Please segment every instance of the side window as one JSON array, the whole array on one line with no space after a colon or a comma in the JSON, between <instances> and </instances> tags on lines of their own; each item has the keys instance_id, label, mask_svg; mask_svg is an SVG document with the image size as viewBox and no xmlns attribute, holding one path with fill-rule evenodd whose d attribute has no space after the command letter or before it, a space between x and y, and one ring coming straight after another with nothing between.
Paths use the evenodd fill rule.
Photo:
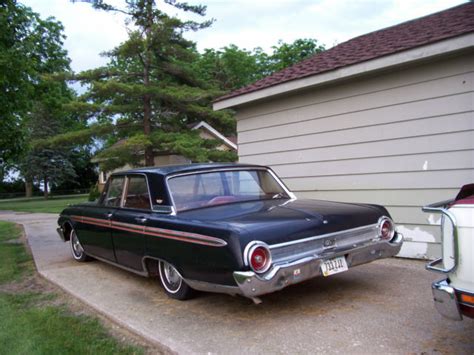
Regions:
<instances>
[{"instance_id":1,"label":"side window","mask_svg":"<svg viewBox=\"0 0 474 355\"><path fill-rule=\"evenodd\" d=\"M124 203L124 207L132 208L145 209L151 209L150 202L150 198L146 178L143 176L130 176L129 179L127 191Z\"/></svg>"},{"instance_id":2,"label":"side window","mask_svg":"<svg viewBox=\"0 0 474 355\"><path fill-rule=\"evenodd\" d=\"M105 198L103 202L104 206L120 207L120 203L124 185L124 182L125 178L121 176L117 177L113 177L109 184L108 183L108 187Z\"/></svg>"}]
</instances>

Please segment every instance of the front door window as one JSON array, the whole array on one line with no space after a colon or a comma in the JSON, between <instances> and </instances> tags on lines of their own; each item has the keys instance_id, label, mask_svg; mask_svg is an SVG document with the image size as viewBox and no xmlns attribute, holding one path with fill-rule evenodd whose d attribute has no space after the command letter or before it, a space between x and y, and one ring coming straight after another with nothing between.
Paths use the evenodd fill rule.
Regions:
<instances>
[{"instance_id":1,"label":"front door window","mask_svg":"<svg viewBox=\"0 0 474 355\"><path fill-rule=\"evenodd\" d=\"M112 177L112 178L108 186L108 187L105 198L104 203L105 206L117 207L120 207L121 199L123 191L124 183L125 179L122 175L117 177Z\"/></svg>"}]
</instances>

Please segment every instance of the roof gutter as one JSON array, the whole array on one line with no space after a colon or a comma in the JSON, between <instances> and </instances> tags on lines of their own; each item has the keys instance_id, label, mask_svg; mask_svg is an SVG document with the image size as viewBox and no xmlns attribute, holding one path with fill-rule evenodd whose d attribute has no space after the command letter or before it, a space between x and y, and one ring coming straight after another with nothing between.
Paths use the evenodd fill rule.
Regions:
<instances>
[{"instance_id":1,"label":"roof gutter","mask_svg":"<svg viewBox=\"0 0 474 355\"><path fill-rule=\"evenodd\" d=\"M251 103L255 101L287 93L298 90L309 88L365 74L382 69L411 63L437 56L444 55L474 47L474 33L469 33L464 35L444 40L427 45L422 46L363 62L299 79L293 80L248 93L226 99L213 103L213 109L218 110L235 107Z\"/></svg>"}]
</instances>

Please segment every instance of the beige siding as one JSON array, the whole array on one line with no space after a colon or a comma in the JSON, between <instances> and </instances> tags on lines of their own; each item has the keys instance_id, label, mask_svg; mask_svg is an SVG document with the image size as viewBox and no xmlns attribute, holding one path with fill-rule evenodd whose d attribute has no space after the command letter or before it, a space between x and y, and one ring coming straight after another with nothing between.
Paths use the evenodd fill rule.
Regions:
<instances>
[{"instance_id":1,"label":"beige siding","mask_svg":"<svg viewBox=\"0 0 474 355\"><path fill-rule=\"evenodd\" d=\"M271 165L298 197L383 204L387 207L408 241L400 255L412 257L432 257L439 252L439 235L436 216L422 213L421 205L453 197L461 185L474 181L474 53L403 69L320 88L245 106L237 110L239 154L240 162Z\"/></svg>"}]
</instances>

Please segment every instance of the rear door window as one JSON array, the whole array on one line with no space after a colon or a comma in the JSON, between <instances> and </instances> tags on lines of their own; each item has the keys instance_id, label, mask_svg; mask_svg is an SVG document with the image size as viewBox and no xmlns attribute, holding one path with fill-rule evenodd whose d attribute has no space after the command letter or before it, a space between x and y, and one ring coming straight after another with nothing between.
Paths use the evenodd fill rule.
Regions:
<instances>
[{"instance_id":1,"label":"rear door window","mask_svg":"<svg viewBox=\"0 0 474 355\"><path fill-rule=\"evenodd\" d=\"M139 176L129 176L128 180L128 184L127 191L124 203L124 207L130 208L145 209L151 209L150 201L150 197L146 178L143 176L137 175Z\"/></svg>"}]
</instances>

